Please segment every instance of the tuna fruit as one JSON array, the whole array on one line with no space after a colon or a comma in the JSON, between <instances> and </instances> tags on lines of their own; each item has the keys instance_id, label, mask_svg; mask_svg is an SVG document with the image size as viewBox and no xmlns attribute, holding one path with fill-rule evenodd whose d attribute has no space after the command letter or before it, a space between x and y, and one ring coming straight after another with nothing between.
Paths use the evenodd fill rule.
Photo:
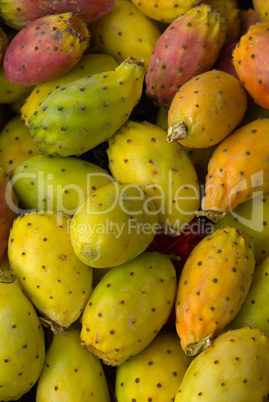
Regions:
<instances>
[{"instance_id":1,"label":"tuna fruit","mask_svg":"<svg viewBox=\"0 0 269 402\"><path fill-rule=\"evenodd\" d=\"M37 109L40 105L43 100L55 89L62 87L72 81L88 76L107 71L112 70L118 66L117 61L113 57L106 54L90 54L86 53L88 54L83 54L81 58L74 68L67 73L59 77L54 80L47 81L43 83L36 85L33 89L21 108L21 116L27 127L28 121L31 116Z\"/></svg>"},{"instance_id":2,"label":"tuna fruit","mask_svg":"<svg viewBox=\"0 0 269 402\"><path fill-rule=\"evenodd\" d=\"M171 102L178 89L191 78L210 69L216 61L223 44L226 36L227 24L226 19L222 17L208 5L204 4L193 8L181 15L167 27L160 37L156 45L150 60L147 73L145 78L146 88L146 95L158 106Z\"/></svg>"},{"instance_id":3,"label":"tuna fruit","mask_svg":"<svg viewBox=\"0 0 269 402\"><path fill-rule=\"evenodd\" d=\"M240 81L232 75L219 70L210 70L193 77L180 88L172 100L168 113L168 132L167 137L169 142L178 140L182 145L194 148L206 148L218 144L236 128L242 120L245 114L247 107L247 95Z\"/></svg>"},{"instance_id":4,"label":"tuna fruit","mask_svg":"<svg viewBox=\"0 0 269 402\"><path fill-rule=\"evenodd\" d=\"M177 235L181 233L186 225L194 218L200 203L200 189L196 171L192 162L183 148L177 141L171 144L166 140L166 131L155 125L145 122L135 122L130 120L125 124L110 138L107 153L109 160L109 168L112 175L117 181L127 181L139 185L143 188L153 201L158 212L158 216L159 230L167 234Z\"/></svg>"},{"instance_id":5,"label":"tuna fruit","mask_svg":"<svg viewBox=\"0 0 269 402\"><path fill-rule=\"evenodd\" d=\"M115 8L112 12L106 15L89 25L89 29L91 33L91 46L99 52L111 55L121 62L131 56L139 60L144 60L145 65L148 65L151 55L161 34L161 31L157 24L141 12L128 0L117 0Z\"/></svg>"},{"instance_id":6,"label":"tuna fruit","mask_svg":"<svg viewBox=\"0 0 269 402\"><path fill-rule=\"evenodd\" d=\"M233 320L228 326L227 328L237 329L246 326L252 326L259 329L269 336L269 323L268 319L269 315L268 303L269 291L269 258L268 256L257 266L256 266L254 275L250 289L245 300L240 309L238 313Z\"/></svg>"},{"instance_id":7,"label":"tuna fruit","mask_svg":"<svg viewBox=\"0 0 269 402\"><path fill-rule=\"evenodd\" d=\"M45 81L54 79L70 71L77 63L89 44L90 36L86 23L77 16L71 13L64 13L62 14L48 15L34 21L18 32L8 46L5 52L3 63L3 70L8 80L13 83L25 85L35 85Z\"/></svg>"},{"instance_id":8,"label":"tuna fruit","mask_svg":"<svg viewBox=\"0 0 269 402\"><path fill-rule=\"evenodd\" d=\"M193 360L189 366L184 376L181 384L175 396L174 402L192 402L200 400L209 402L213 401L226 402L230 401L247 402L254 402L264 401L269 392L269 385L268 381L269 371L269 338L262 332L258 329L251 327L244 327L236 330L230 330L219 336L214 340L210 348L204 351Z\"/></svg>"},{"instance_id":9,"label":"tuna fruit","mask_svg":"<svg viewBox=\"0 0 269 402\"><path fill-rule=\"evenodd\" d=\"M101 359L106 365L118 366L140 352L150 344L162 328L168 319L174 303L177 282L175 268L168 257L157 252L145 252L129 262L118 266L109 271L96 286L88 300L82 316L81 342L84 347Z\"/></svg>"},{"instance_id":10,"label":"tuna fruit","mask_svg":"<svg viewBox=\"0 0 269 402\"><path fill-rule=\"evenodd\" d=\"M20 30L25 27L31 22L46 15L71 12L81 17L87 23L89 23L112 11L115 5L115 0L63 0L59 1L41 0L0 0L0 8L1 16L7 25L17 30Z\"/></svg>"},{"instance_id":11,"label":"tuna fruit","mask_svg":"<svg viewBox=\"0 0 269 402\"><path fill-rule=\"evenodd\" d=\"M79 79L69 83L60 88L53 90L29 119L29 127L30 133L35 139L39 148L43 154L48 154L60 156L80 155L107 140L127 121L134 107L139 101L142 93L145 71L144 63L128 58L116 68L110 71Z\"/></svg>"},{"instance_id":12,"label":"tuna fruit","mask_svg":"<svg viewBox=\"0 0 269 402\"><path fill-rule=\"evenodd\" d=\"M217 220L223 217L234 209L238 205L261 194L261 190L265 193L269 191L269 140L268 136L269 122L269 118L264 118L253 121L238 128L220 143L216 148L209 162L205 185L205 195L202 199L201 206L202 210L201 214L208 216L211 220Z\"/></svg>"},{"instance_id":13,"label":"tuna fruit","mask_svg":"<svg viewBox=\"0 0 269 402\"><path fill-rule=\"evenodd\" d=\"M158 228L158 219L155 205L148 195L144 192L140 186L134 184L118 182L112 182L94 191L76 212L72 219L70 226L70 237L75 253L80 260L91 267L98 268L113 267L129 261L145 251L152 241Z\"/></svg>"},{"instance_id":14,"label":"tuna fruit","mask_svg":"<svg viewBox=\"0 0 269 402\"><path fill-rule=\"evenodd\" d=\"M115 385L117 402L129 402L130 400L141 401L153 401L157 402L172 401L180 384L189 364L193 359L185 355L181 347L178 336L173 332L161 331L151 343L141 352L119 366L116 371L116 380Z\"/></svg>"},{"instance_id":15,"label":"tuna fruit","mask_svg":"<svg viewBox=\"0 0 269 402\"><path fill-rule=\"evenodd\" d=\"M258 105L268 109L269 107L269 89L268 66L269 61L268 57L269 51L269 21L262 22L251 25L248 31L245 35L242 35L239 42L235 48L233 54L233 61L238 77L247 91Z\"/></svg>"},{"instance_id":16,"label":"tuna fruit","mask_svg":"<svg viewBox=\"0 0 269 402\"><path fill-rule=\"evenodd\" d=\"M10 185L8 176L3 167L0 164L0 265L6 256L8 244L9 233L12 226L14 220L17 216L18 211L17 206L17 199L13 190Z\"/></svg>"},{"instance_id":17,"label":"tuna fruit","mask_svg":"<svg viewBox=\"0 0 269 402\"><path fill-rule=\"evenodd\" d=\"M25 295L18 282L14 277L7 278L0 276L0 318L1 323L0 338L1 343L0 360L0 397L1 401L19 400L25 394L31 390L37 381L39 377L45 361L45 343L44 332L41 323L34 307Z\"/></svg>"},{"instance_id":18,"label":"tuna fruit","mask_svg":"<svg viewBox=\"0 0 269 402\"><path fill-rule=\"evenodd\" d=\"M81 262L74 253L68 231L68 216L62 213L53 211L47 211L17 216L10 233L8 248L8 255L11 266L24 292L45 319L61 327L68 327L79 318L92 289L92 269Z\"/></svg>"},{"instance_id":19,"label":"tuna fruit","mask_svg":"<svg viewBox=\"0 0 269 402\"><path fill-rule=\"evenodd\" d=\"M223 218L216 222L213 227L216 230L224 226L232 226L237 228L241 231L248 234L252 237L254 246L254 252L256 264L260 264L269 254L268 241L269 243L269 193L264 194L261 190L260 194L240 204Z\"/></svg>"},{"instance_id":20,"label":"tuna fruit","mask_svg":"<svg viewBox=\"0 0 269 402\"><path fill-rule=\"evenodd\" d=\"M182 348L186 354L194 356L210 346L213 338L219 334L234 317L238 312L248 293L254 273L255 263L252 239L235 228L227 226L217 230L200 241L190 254L183 268L177 289L176 306L176 329L180 339Z\"/></svg>"},{"instance_id":21,"label":"tuna fruit","mask_svg":"<svg viewBox=\"0 0 269 402\"><path fill-rule=\"evenodd\" d=\"M194 7L201 3L201 0L157 0L159 1L153 0L131 0L134 5L144 14L149 17L155 20L166 23L170 23L174 21L177 17Z\"/></svg>"},{"instance_id":22,"label":"tuna fruit","mask_svg":"<svg viewBox=\"0 0 269 402\"><path fill-rule=\"evenodd\" d=\"M7 122L0 134L0 151L1 163L9 176L11 177L15 168L23 162L30 157L35 155L39 155L40 153L37 147L20 117L21 116L14 116Z\"/></svg>"},{"instance_id":23,"label":"tuna fruit","mask_svg":"<svg viewBox=\"0 0 269 402\"><path fill-rule=\"evenodd\" d=\"M52 209L64 212L68 215L72 216L91 194L95 190L113 181L106 170L90 162L74 157L53 157L37 155L23 161L14 171L11 182L13 189L21 207L29 211L33 211L48 210Z\"/></svg>"},{"instance_id":24,"label":"tuna fruit","mask_svg":"<svg viewBox=\"0 0 269 402\"><path fill-rule=\"evenodd\" d=\"M53 334L52 341L46 353L46 357L44 367L38 380L36 394L36 402L55 401L53 402L71 401L84 402L87 400L94 402L110 402L108 387L104 371L101 362L91 353L82 347L80 341L80 332L77 328L62 334Z\"/></svg>"}]
</instances>

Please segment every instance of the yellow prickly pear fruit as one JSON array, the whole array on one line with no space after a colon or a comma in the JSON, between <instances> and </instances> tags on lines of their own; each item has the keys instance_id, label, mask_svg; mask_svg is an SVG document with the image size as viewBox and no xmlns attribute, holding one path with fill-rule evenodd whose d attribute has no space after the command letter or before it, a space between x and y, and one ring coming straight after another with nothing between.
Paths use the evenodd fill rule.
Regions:
<instances>
[{"instance_id":1,"label":"yellow prickly pear fruit","mask_svg":"<svg viewBox=\"0 0 269 402\"><path fill-rule=\"evenodd\" d=\"M144 14L149 17L155 20L167 23L171 23L174 20L179 16L187 11L192 8L200 4L202 0L131 0L134 5Z\"/></svg>"},{"instance_id":2,"label":"yellow prickly pear fruit","mask_svg":"<svg viewBox=\"0 0 269 402\"><path fill-rule=\"evenodd\" d=\"M40 105L45 98L55 89L62 87L68 83L81 78L103 72L112 70L118 66L117 61L113 57L106 54L84 54L79 61L73 69L65 74L53 80L47 81L42 83L35 86L25 101L21 108L21 116L27 127L28 121L31 116Z\"/></svg>"},{"instance_id":3,"label":"yellow prickly pear fruit","mask_svg":"<svg viewBox=\"0 0 269 402\"><path fill-rule=\"evenodd\" d=\"M134 122L130 120L116 132L109 141L109 146L107 150L109 161L109 167L113 177L117 180L131 182L141 186L147 193L153 201L158 212L158 222L162 231L171 234L180 234L185 226L194 218L196 211L200 204L200 189L197 174L192 162L183 148L177 141L170 145L166 139L166 132L161 128L147 122Z\"/></svg>"},{"instance_id":4,"label":"yellow prickly pear fruit","mask_svg":"<svg viewBox=\"0 0 269 402\"><path fill-rule=\"evenodd\" d=\"M130 56L143 61L147 67L152 53L161 34L161 30L155 22L140 11L128 0L117 0L114 10L88 25L91 33L91 42L94 48L101 52L111 55L121 62Z\"/></svg>"},{"instance_id":5,"label":"yellow prickly pear fruit","mask_svg":"<svg viewBox=\"0 0 269 402\"><path fill-rule=\"evenodd\" d=\"M269 125L269 118L262 118L249 123L237 129L217 146L209 162L207 175L205 185L205 195L202 199L201 207L203 211L200 213L207 216L213 220L217 220L233 210L236 206L256 196L260 195L260 192L269 192L269 139L268 135Z\"/></svg>"},{"instance_id":6,"label":"yellow prickly pear fruit","mask_svg":"<svg viewBox=\"0 0 269 402\"><path fill-rule=\"evenodd\" d=\"M70 234L72 245L77 256L81 261L90 266L96 268L100 268L111 267L122 264L134 258L143 252L149 245L152 241L158 228L158 218L155 206L153 202L142 189L140 186L128 183L116 182L112 182L94 191L73 216L70 227Z\"/></svg>"},{"instance_id":7,"label":"yellow prickly pear fruit","mask_svg":"<svg viewBox=\"0 0 269 402\"><path fill-rule=\"evenodd\" d=\"M230 134L239 124L244 117L247 107L247 95L239 79L232 75L225 72L213 69L200 74L194 77L181 86L172 101L168 113L168 133L167 137L169 142L178 141L183 145L193 148L206 148L217 144Z\"/></svg>"},{"instance_id":8,"label":"yellow prickly pear fruit","mask_svg":"<svg viewBox=\"0 0 269 402\"><path fill-rule=\"evenodd\" d=\"M0 319L1 323L0 332L0 340L1 344L0 357L0 397L1 401L5 401L18 400L31 390L36 383L39 377L43 367L45 359L45 343L44 332L41 323L34 307L22 290L17 280L14 276L8 276L6 268L4 269L5 275L3 274L1 265L0 288ZM5 261L5 266L9 263Z\"/></svg>"},{"instance_id":9,"label":"yellow prickly pear fruit","mask_svg":"<svg viewBox=\"0 0 269 402\"><path fill-rule=\"evenodd\" d=\"M62 327L68 327L78 319L92 290L92 269L83 263L76 257L71 244L69 232L69 217L62 212L46 211L21 215L14 221L10 234L8 248L8 256L13 271L27 296L45 318Z\"/></svg>"},{"instance_id":10,"label":"yellow prickly pear fruit","mask_svg":"<svg viewBox=\"0 0 269 402\"><path fill-rule=\"evenodd\" d=\"M0 153L1 163L9 176L12 176L14 169L20 164L30 157L40 154L39 150L37 146L33 140L23 122L19 116L13 116L6 124L0 134Z\"/></svg>"},{"instance_id":11,"label":"yellow prickly pear fruit","mask_svg":"<svg viewBox=\"0 0 269 402\"><path fill-rule=\"evenodd\" d=\"M252 238L233 227L225 227L219 229L212 234L208 235L197 244L189 256L183 268L178 285L175 307L176 313L176 329L181 341L181 345L186 354L194 356L210 346L214 337L220 333L238 312L248 293L254 273L255 263Z\"/></svg>"},{"instance_id":12,"label":"yellow prickly pear fruit","mask_svg":"<svg viewBox=\"0 0 269 402\"><path fill-rule=\"evenodd\" d=\"M81 346L80 337L80 331L77 329L61 334L53 334L52 341L46 353L45 363L37 384L36 397L36 402L46 402L51 401L58 402L69 401L84 402L87 400L94 402L109 402L110 398L108 388L104 371L100 360L95 357L92 353L86 350Z\"/></svg>"}]
</instances>

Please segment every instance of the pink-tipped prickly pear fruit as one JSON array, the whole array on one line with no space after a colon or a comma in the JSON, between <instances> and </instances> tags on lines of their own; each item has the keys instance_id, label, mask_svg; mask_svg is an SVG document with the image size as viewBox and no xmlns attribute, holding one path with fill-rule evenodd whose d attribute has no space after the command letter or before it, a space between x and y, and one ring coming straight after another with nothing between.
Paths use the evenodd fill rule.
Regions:
<instances>
[{"instance_id":1,"label":"pink-tipped prickly pear fruit","mask_svg":"<svg viewBox=\"0 0 269 402\"><path fill-rule=\"evenodd\" d=\"M78 62L89 44L90 34L86 23L80 18L72 13L64 13L62 14L48 15L34 21L18 32L8 46L5 52L3 63L4 72L8 80L11 82L24 85L35 85L39 83L57 78L71 70Z\"/></svg>"},{"instance_id":2,"label":"pink-tipped prickly pear fruit","mask_svg":"<svg viewBox=\"0 0 269 402\"><path fill-rule=\"evenodd\" d=\"M160 37L149 62L148 70L145 78L146 88L146 95L158 106L165 104L170 103L178 89L181 86L191 78L210 69L216 60L226 37L227 23L226 19L222 17L208 5L203 5L195 7L178 17L175 21L170 24Z\"/></svg>"},{"instance_id":3,"label":"pink-tipped prickly pear fruit","mask_svg":"<svg viewBox=\"0 0 269 402\"><path fill-rule=\"evenodd\" d=\"M6 24L7 25L15 29L20 30L26 26L31 22L46 15L59 13L72 12L84 19L87 24L112 11L115 5L115 0L63 0L59 1L41 0L0 0L0 8L1 16Z\"/></svg>"}]
</instances>

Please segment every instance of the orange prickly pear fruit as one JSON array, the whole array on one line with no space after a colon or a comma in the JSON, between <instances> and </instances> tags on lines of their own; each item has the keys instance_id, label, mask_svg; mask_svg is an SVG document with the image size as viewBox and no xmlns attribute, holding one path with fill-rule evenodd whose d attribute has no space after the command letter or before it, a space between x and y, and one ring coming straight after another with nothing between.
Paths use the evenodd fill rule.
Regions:
<instances>
[{"instance_id":1,"label":"orange prickly pear fruit","mask_svg":"<svg viewBox=\"0 0 269 402\"><path fill-rule=\"evenodd\" d=\"M202 199L201 206L202 210L201 214L206 216L213 220L217 220L233 210L238 205L258 195L262 192L269 192L269 139L268 135L269 125L269 118L262 118L244 125L237 129L217 146L208 164L208 172L205 182L205 195Z\"/></svg>"},{"instance_id":2,"label":"orange prickly pear fruit","mask_svg":"<svg viewBox=\"0 0 269 402\"><path fill-rule=\"evenodd\" d=\"M197 244L189 256L183 268L179 281L175 305L176 321L176 329L181 341L181 345L186 354L194 356L210 346L214 337L220 333L238 312L248 293L254 273L255 264L253 242L249 235L243 233L235 228L227 226L217 230L213 234L208 235Z\"/></svg>"},{"instance_id":3,"label":"orange prickly pear fruit","mask_svg":"<svg viewBox=\"0 0 269 402\"><path fill-rule=\"evenodd\" d=\"M23 29L18 32L8 45L4 55L3 64L3 70L8 80L13 83L25 85L35 85L39 83L57 78L71 70L77 63L88 46L89 45L90 35L87 25L81 18L70 12L59 14L47 15L30 23Z\"/></svg>"},{"instance_id":4,"label":"orange prickly pear fruit","mask_svg":"<svg viewBox=\"0 0 269 402\"><path fill-rule=\"evenodd\" d=\"M153 101L158 106L171 102L178 89L191 78L208 70L213 66L219 54L225 38L227 27L227 21L208 5L204 4L193 8L181 15L168 26L159 38L149 62L147 73L145 79L147 97Z\"/></svg>"},{"instance_id":5,"label":"orange prickly pear fruit","mask_svg":"<svg viewBox=\"0 0 269 402\"><path fill-rule=\"evenodd\" d=\"M238 43L233 52L233 63L237 73L238 77L247 91L255 101L256 103L265 108L269 108L269 80L268 76L269 52L269 21L252 24L246 34L242 35Z\"/></svg>"},{"instance_id":6,"label":"orange prickly pear fruit","mask_svg":"<svg viewBox=\"0 0 269 402\"><path fill-rule=\"evenodd\" d=\"M134 5L142 12L149 17L155 20L166 23L170 23L174 20L179 16L194 7L201 4L202 0L131 0Z\"/></svg>"},{"instance_id":7,"label":"orange prickly pear fruit","mask_svg":"<svg viewBox=\"0 0 269 402\"><path fill-rule=\"evenodd\" d=\"M243 118L247 108L247 95L242 85L238 79L232 75L219 70L210 70L193 77L180 88L172 100L168 113L168 131L167 138L169 142L178 141L183 145L194 148L204 148L218 144L234 130L239 124Z\"/></svg>"}]
</instances>

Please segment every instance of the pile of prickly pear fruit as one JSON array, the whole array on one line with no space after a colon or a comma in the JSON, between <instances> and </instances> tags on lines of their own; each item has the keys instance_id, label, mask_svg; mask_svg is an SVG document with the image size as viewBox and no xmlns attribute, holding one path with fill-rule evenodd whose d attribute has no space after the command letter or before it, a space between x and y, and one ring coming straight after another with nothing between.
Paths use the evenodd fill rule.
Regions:
<instances>
[{"instance_id":1,"label":"pile of prickly pear fruit","mask_svg":"<svg viewBox=\"0 0 269 402\"><path fill-rule=\"evenodd\" d=\"M84 0L55 2L35 0L0 0L0 400L28 402L166 402L232 402L260 402L269 400L269 66L269 0Z\"/></svg>"}]
</instances>

